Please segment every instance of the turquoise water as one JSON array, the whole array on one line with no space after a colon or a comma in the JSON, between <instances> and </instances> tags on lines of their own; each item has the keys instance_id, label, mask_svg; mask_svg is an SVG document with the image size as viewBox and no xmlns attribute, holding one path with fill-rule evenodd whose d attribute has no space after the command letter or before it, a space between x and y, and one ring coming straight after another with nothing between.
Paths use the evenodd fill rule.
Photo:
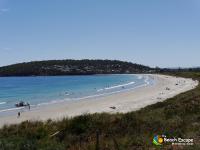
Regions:
<instances>
[{"instance_id":1,"label":"turquoise water","mask_svg":"<svg viewBox=\"0 0 200 150\"><path fill-rule=\"evenodd\" d=\"M44 76L34 77L4 77L0 78L0 113L8 111L15 110L15 104L21 100L27 102L31 103L31 106L35 106L46 105L52 103L56 103L62 101L75 100L79 100L85 98L106 95L127 90L152 83L152 80L146 76L138 75L89 75L87 76L56 76L48 77Z\"/></svg>"}]
</instances>

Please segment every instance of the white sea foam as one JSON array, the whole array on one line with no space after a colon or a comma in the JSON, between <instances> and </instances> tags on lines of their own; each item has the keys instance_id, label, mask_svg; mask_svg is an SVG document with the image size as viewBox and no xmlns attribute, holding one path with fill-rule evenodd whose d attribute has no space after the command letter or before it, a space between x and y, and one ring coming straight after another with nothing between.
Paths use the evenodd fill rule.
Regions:
<instances>
[{"instance_id":1,"label":"white sea foam","mask_svg":"<svg viewBox=\"0 0 200 150\"><path fill-rule=\"evenodd\" d=\"M93 98L97 97L110 95L114 94L128 91L139 88L147 86L151 83L149 82L145 82L145 84L139 85L132 88L129 88L120 90L107 93L105 93L93 95L88 96L79 98L73 98L70 100L80 100L84 99Z\"/></svg>"},{"instance_id":2,"label":"white sea foam","mask_svg":"<svg viewBox=\"0 0 200 150\"><path fill-rule=\"evenodd\" d=\"M6 102L0 102L0 105L6 104Z\"/></svg>"},{"instance_id":3,"label":"white sea foam","mask_svg":"<svg viewBox=\"0 0 200 150\"><path fill-rule=\"evenodd\" d=\"M36 105L32 105L35 106L42 106L46 105L59 103L72 100L71 98L64 98L66 99L58 100L52 100L54 101L40 103Z\"/></svg>"},{"instance_id":4,"label":"white sea foam","mask_svg":"<svg viewBox=\"0 0 200 150\"><path fill-rule=\"evenodd\" d=\"M67 98L63 100L56 100L48 102L44 102L44 103L37 104L37 106L42 106L46 105L59 103L61 102L76 100L74 101L81 100L91 98L93 98L103 96L110 95L118 93L127 91L142 87L146 86L150 83L146 83L145 81L145 84L139 85L132 88L129 88L120 90L107 93L96 94L83 97L75 98ZM107 88L101 89L99 90L102 90L107 89L105 90L116 88L125 86L135 84L135 82L130 82L126 84L123 84ZM147 79L148 81L148 78Z\"/></svg>"},{"instance_id":5,"label":"white sea foam","mask_svg":"<svg viewBox=\"0 0 200 150\"><path fill-rule=\"evenodd\" d=\"M149 80L149 76L146 76L144 82L145 80L145 82L148 86L150 84Z\"/></svg>"},{"instance_id":6,"label":"white sea foam","mask_svg":"<svg viewBox=\"0 0 200 150\"><path fill-rule=\"evenodd\" d=\"M103 89L96 90L99 92L105 90L116 89L114 88L124 87L130 85L135 84L135 82L130 82L126 84L115 85L117 86L108 87Z\"/></svg>"},{"instance_id":7,"label":"white sea foam","mask_svg":"<svg viewBox=\"0 0 200 150\"><path fill-rule=\"evenodd\" d=\"M141 75L137 75L138 80L139 79L142 79L144 77Z\"/></svg>"},{"instance_id":8,"label":"white sea foam","mask_svg":"<svg viewBox=\"0 0 200 150\"><path fill-rule=\"evenodd\" d=\"M26 107L19 107L17 108L12 108L1 110L0 111L0 112L4 112L11 111L20 110Z\"/></svg>"}]
</instances>

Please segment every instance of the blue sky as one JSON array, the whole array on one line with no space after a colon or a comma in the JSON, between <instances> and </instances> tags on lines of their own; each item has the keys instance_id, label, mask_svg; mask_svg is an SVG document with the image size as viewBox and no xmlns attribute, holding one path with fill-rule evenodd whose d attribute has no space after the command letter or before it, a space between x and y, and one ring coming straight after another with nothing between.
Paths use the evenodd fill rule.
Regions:
<instances>
[{"instance_id":1,"label":"blue sky","mask_svg":"<svg viewBox=\"0 0 200 150\"><path fill-rule=\"evenodd\" d=\"M151 66L170 67L185 67L200 66L200 0L0 0L0 66L20 62L38 60L61 59L115 59L130 61L135 63L139 63Z\"/></svg>"}]
</instances>

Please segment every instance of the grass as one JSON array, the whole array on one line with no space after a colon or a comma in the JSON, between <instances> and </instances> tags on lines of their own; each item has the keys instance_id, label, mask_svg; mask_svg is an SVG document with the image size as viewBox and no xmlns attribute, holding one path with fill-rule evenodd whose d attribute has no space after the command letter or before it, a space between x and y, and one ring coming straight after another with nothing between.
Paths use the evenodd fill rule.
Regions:
<instances>
[{"instance_id":1,"label":"grass","mask_svg":"<svg viewBox=\"0 0 200 150\"><path fill-rule=\"evenodd\" d=\"M170 137L174 137L191 138L195 139L195 146L190 146L180 147L177 149L200 149L200 84L196 89L180 94L173 98L146 107L138 111L122 114L109 114L105 113L97 114L87 114L73 118L66 118L60 121L55 121L49 120L45 122L32 122L26 121L18 125L4 126L0 131L0 150L67 150L65 149L74 150L91 150L95 149L104 150L113 150L156 149L172 149L171 145L164 145L160 147L157 147L152 144L152 139L154 135L160 134L164 134ZM200 81L200 73L185 72L169 74L173 75L191 78ZM96 144L97 136L99 140L99 144ZM53 136L52 135L58 131L60 132Z\"/></svg>"}]
</instances>

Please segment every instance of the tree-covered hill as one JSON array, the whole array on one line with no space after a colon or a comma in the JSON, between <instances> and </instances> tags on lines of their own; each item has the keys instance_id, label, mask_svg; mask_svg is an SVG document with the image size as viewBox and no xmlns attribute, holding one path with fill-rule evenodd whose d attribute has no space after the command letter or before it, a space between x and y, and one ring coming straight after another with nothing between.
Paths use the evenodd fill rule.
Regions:
<instances>
[{"instance_id":1,"label":"tree-covered hill","mask_svg":"<svg viewBox=\"0 0 200 150\"><path fill-rule=\"evenodd\" d=\"M153 70L149 67L137 64L134 64L130 62L126 62L115 60L90 60L84 59L86 60L56 60L40 61L36 61L11 65L2 67L0 67L0 76L44 76L65 75L80 75L99 74L104 74L133 73L147 73L152 71Z\"/></svg>"}]
</instances>

